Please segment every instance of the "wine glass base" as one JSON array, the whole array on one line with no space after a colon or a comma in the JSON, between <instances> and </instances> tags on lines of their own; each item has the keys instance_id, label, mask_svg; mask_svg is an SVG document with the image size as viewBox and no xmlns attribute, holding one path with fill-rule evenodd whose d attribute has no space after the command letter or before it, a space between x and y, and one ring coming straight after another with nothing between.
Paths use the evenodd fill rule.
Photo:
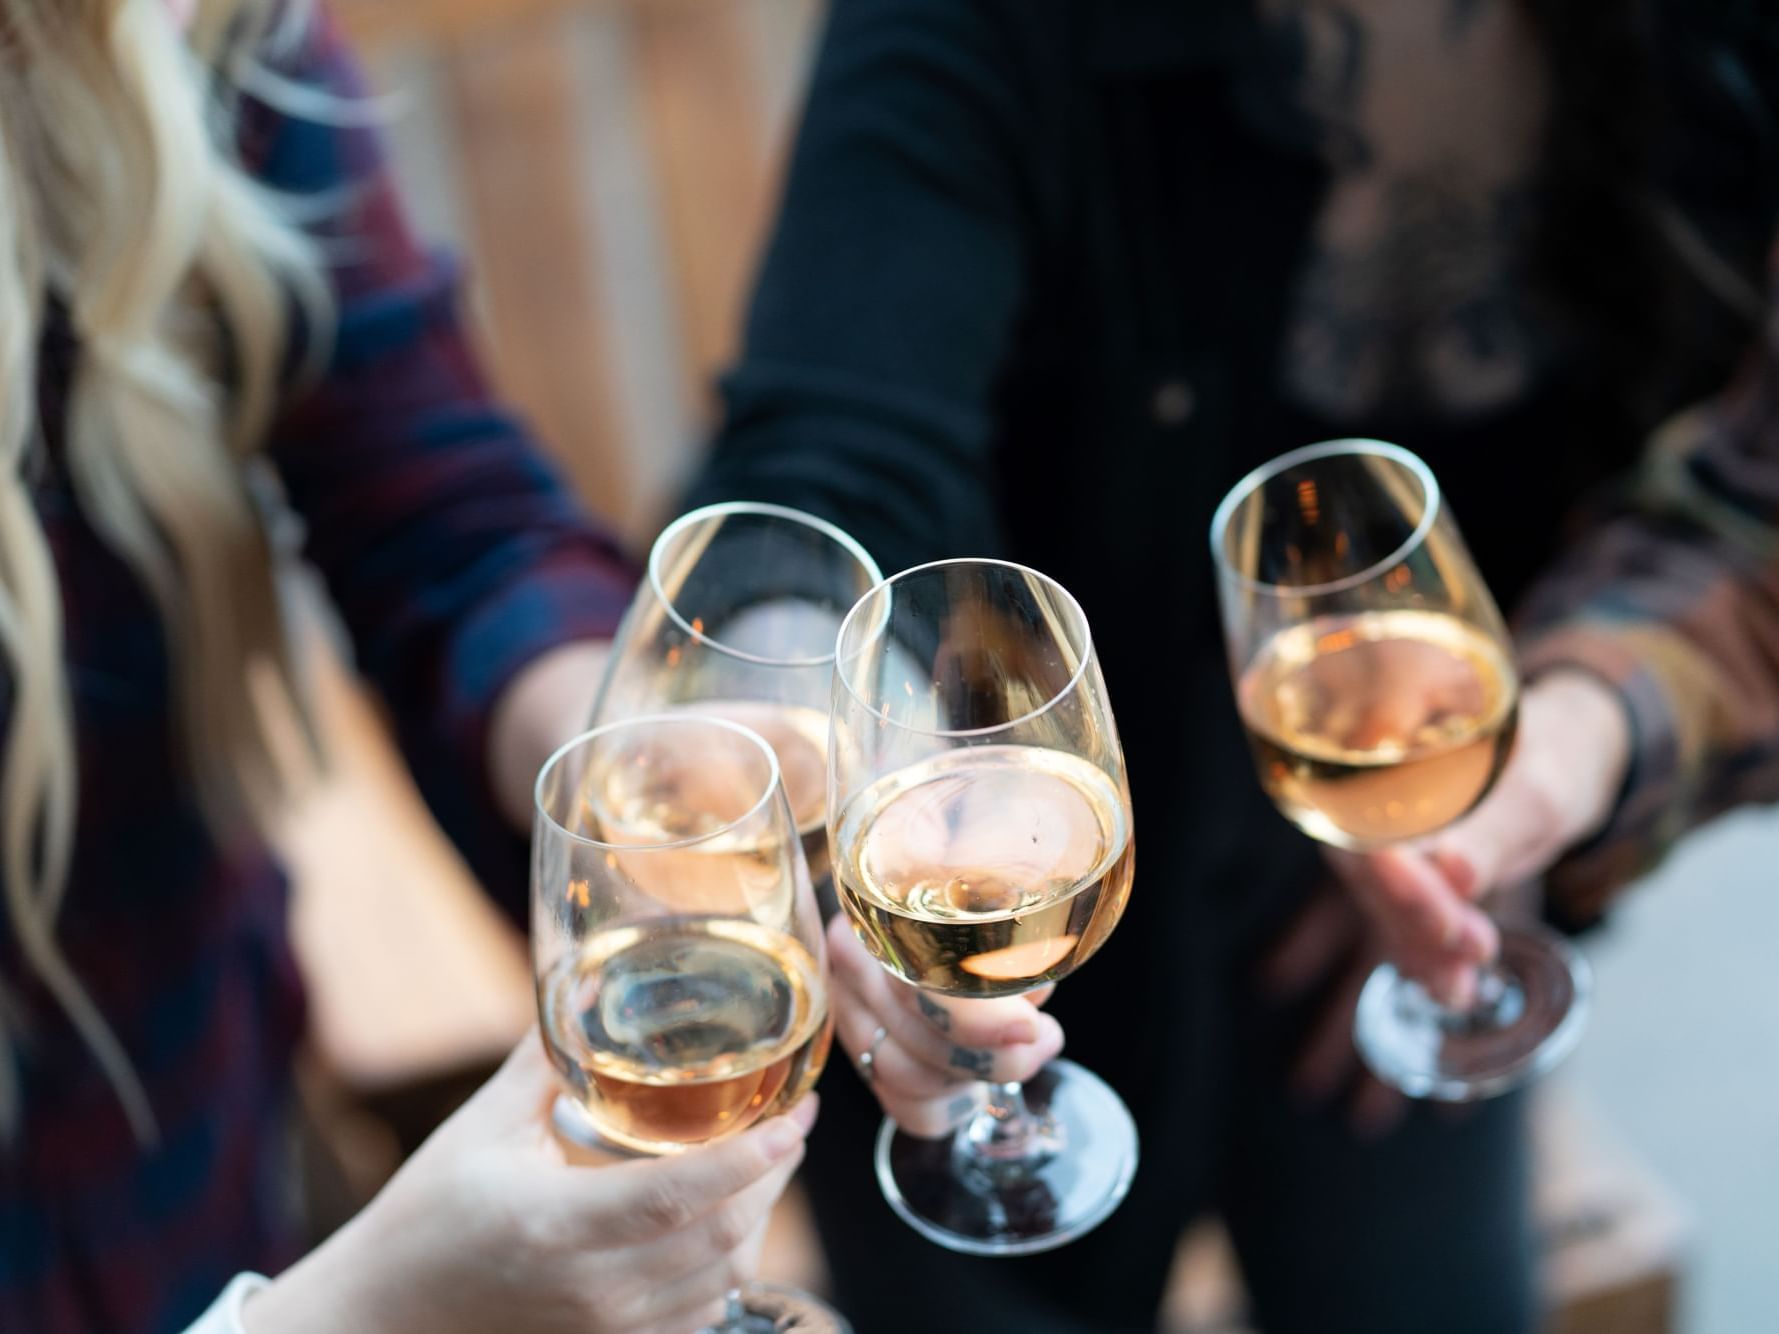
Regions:
<instances>
[{"instance_id":1,"label":"wine glass base","mask_svg":"<svg viewBox=\"0 0 1779 1334\"><path fill-rule=\"evenodd\" d=\"M1585 959L1563 939L1541 928L1503 927L1496 968L1503 983L1498 996L1467 1013L1451 1012L1430 997L1424 988L1385 963L1372 972L1360 994L1353 1032L1362 1058L1379 1079L1414 1098L1457 1103L1478 1101L1513 1090L1555 1067L1572 1052L1585 1027L1592 987L1592 973Z\"/></svg>"},{"instance_id":2,"label":"wine glass base","mask_svg":"<svg viewBox=\"0 0 1779 1334\"><path fill-rule=\"evenodd\" d=\"M1037 1156L983 1167L967 1161L958 1148L961 1133L942 1139L923 1139L902 1133L893 1121L885 1120L876 1143L877 1175L889 1204L905 1222L937 1245L963 1253L996 1256L1031 1254L1066 1245L1096 1227L1123 1201L1139 1159L1136 1126L1121 1100L1103 1080L1075 1063L1058 1058L1022 1086L1028 1111L1043 1127L1042 1139L1052 1147Z\"/></svg>"}]
</instances>

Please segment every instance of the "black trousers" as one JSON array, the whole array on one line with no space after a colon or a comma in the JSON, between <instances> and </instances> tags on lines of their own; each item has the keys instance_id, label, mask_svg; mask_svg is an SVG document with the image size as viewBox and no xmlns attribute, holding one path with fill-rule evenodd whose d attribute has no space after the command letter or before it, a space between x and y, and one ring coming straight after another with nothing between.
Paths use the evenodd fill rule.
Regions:
<instances>
[{"instance_id":1,"label":"black trousers","mask_svg":"<svg viewBox=\"0 0 1779 1334\"><path fill-rule=\"evenodd\" d=\"M1340 1107L1306 1108L1287 1089L1289 1062L1318 999L1283 1009L1258 1000L1247 967L1211 958L1224 950L1169 948L1171 977L1138 930L1120 937L1059 991L1055 1006L1070 1031L1070 1056L1107 1077L1133 1107L1142 1137L1142 1159L1130 1197L1096 1232L1055 1252L1013 1260L954 1255L922 1239L893 1215L881 1197L870 1163L879 1110L846 1061L835 1061L804 1173L833 1275L837 1303L861 1334L1009 1331L1034 1334L1153 1330L1181 1229L1209 1210L1226 1220L1249 1288L1253 1318L1265 1334L1527 1334L1536 1327L1524 1099L1518 1095L1459 1110L1421 1105L1390 1137L1366 1143L1349 1132Z\"/></svg>"}]
</instances>

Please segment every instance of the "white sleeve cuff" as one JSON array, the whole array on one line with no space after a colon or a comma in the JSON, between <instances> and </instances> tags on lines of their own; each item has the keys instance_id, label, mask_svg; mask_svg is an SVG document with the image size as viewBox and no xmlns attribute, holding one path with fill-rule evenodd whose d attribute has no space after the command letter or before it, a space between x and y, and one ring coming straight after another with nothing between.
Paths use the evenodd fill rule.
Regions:
<instances>
[{"instance_id":1,"label":"white sleeve cuff","mask_svg":"<svg viewBox=\"0 0 1779 1334\"><path fill-rule=\"evenodd\" d=\"M248 1297L270 1285L270 1280L256 1273L242 1273L232 1280L209 1310L186 1330L184 1334L244 1334L241 1312Z\"/></svg>"}]
</instances>

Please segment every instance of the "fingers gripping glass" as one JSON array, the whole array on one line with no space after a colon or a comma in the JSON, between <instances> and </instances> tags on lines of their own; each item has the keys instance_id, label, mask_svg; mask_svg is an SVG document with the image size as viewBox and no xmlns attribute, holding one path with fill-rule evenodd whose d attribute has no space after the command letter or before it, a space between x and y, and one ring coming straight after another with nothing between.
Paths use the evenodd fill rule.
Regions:
<instances>
[{"instance_id":1,"label":"fingers gripping glass","mask_svg":"<svg viewBox=\"0 0 1779 1334\"><path fill-rule=\"evenodd\" d=\"M1212 530L1225 636L1238 705L1263 787L1285 815L1314 838L1345 849L1379 849L1429 835L1464 816L1489 793L1511 753L1519 688L1506 628L1425 463L1399 446L1349 439L1316 445L1283 456L1244 478L1221 503ZM1500 955L1482 977L1476 1005L1463 1013L1448 1011L1388 964L1376 969L1361 994L1354 1031L1359 1049L1378 1077L1412 1095L1461 1102L1505 1092L1571 1051L1584 1021L1589 982L1585 964L1566 944L1542 930L1504 926Z\"/></svg>"},{"instance_id":2,"label":"fingers gripping glass","mask_svg":"<svg viewBox=\"0 0 1779 1334\"><path fill-rule=\"evenodd\" d=\"M863 597L842 626L836 662L829 754L829 817L839 901L868 950L892 975L931 993L960 998L1015 996L1065 977L1094 954L1121 919L1131 886L1134 862L1130 801L1122 752L1085 616L1061 585L1019 565L969 559L925 566L898 575ZM1124 1197L1138 1154L1134 1124L1120 1100L1099 1078L1060 1059L1027 1084L991 1084L985 1108L949 1139L918 1140L886 1121L877 1148L878 1177L893 1208L924 1235L954 1250L993 1255L1023 1254L1059 1246L1097 1225Z\"/></svg>"},{"instance_id":3,"label":"fingers gripping glass","mask_svg":"<svg viewBox=\"0 0 1779 1334\"><path fill-rule=\"evenodd\" d=\"M832 1042L821 923L773 748L755 733L724 720L679 714L640 717L599 728L563 746L544 767L537 782L532 872L533 944L542 1035L563 1087L553 1118L564 1137L590 1146L643 1155L674 1153L736 1134L791 1107L815 1084ZM841 1330L845 1325L813 1299L764 1288L733 1296L726 1331Z\"/></svg>"}]
</instances>

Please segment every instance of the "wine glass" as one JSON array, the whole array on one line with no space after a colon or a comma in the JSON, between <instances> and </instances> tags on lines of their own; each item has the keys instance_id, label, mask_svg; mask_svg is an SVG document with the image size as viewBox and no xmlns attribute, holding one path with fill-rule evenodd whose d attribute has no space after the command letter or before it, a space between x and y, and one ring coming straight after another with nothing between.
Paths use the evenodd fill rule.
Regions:
<instances>
[{"instance_id":1,"label":"wine glass","mask_svg":"<svg viewBox=\"0 0 1779 1334\"><path fill-rule=\"evenodd\" d=\"M1132 814L1123 756L1085 615L1066 589L1031 569L999 561L957 560L923 566L897 575L862 598L842 626L837 653L829 750L829 822L839 900L867 949L894 977L926 991L960 999L1019 995L1069 975L1104 943L1124 911L1133 878ZM924 1236L953 1250L986 1255L1021 1255L1060 1246L1096 1226L1124 1198L1138 1155L1135 1126L1123 1103L1103 1081L1072 1062L1057 1059L1026 1084L991 1084L982 1110L949 1139L916 1139L886 1120L875 1151L879 1180L893 1209Z\"/></svg>"},{"instance_id":2,"label":"wine glass","mask_svg":"<svg viewBox=\"0 0 1779 1334\"><path fill-rule=\"evenodd\" d=\"M542 1038L563 1085L552 1114L558 1133L583 1146L641 1155L672 1153L729 1136L790 1108L815 1084L832 1044L822 926L774 751L759 735L726 720L670 713L602 726L566 744L546 763L537 781L532 871L533 943ZM760 1284L730 1296L727 1334L767 1334L780 1330L844 1331L847 1325L823 1305L793 1290Z\"/></svg>"},{"instance_id":3,"label":"wine glass","mask_svg":"<svg viewBox=\"0 0 1779 1334\"><path fill-rule=\"evenodd\" d=\"M665 529L652 547L647 573L623 622L594 710L594 724L643 713L689 709L741 723L764 736L777 750L784 784L819 894L825 887L829 857L824 816L829 696L837 630L845 614L882 576L860 545L833 525L790 508L738 501L709 506L684 514Z\"/></svg>"},{"instance_id":4,"label":"wine glass","mask_svg":"<svg viewBox=\"0 0 1779 1334\"><path fill-rule=\"evenodd\" d=\"M1516 726L1518 686L1507 629L1426 464L1403 448L1374 441L1341 439L1287 453L1244 478L1221 503L1211 527L1225 633L1237 701L1263 787L1285 815L1313 838L1343 848L1374 851L1439 831L1467 813L1490 791L1510 755ZM1556 935L1531 926L1503 926L1499 955L1480 975L1476 999L1468 1010L1450 1011L1388 963L1377 967L1362 990L1355 1021L1355 1041L1372 1071L1405 1094L1445 1101L1471 1101L1507 1091L1557 1063L1574 1047L1584 1024L1591 979L1583 959Z\"/></svg>"}]
</instances>

